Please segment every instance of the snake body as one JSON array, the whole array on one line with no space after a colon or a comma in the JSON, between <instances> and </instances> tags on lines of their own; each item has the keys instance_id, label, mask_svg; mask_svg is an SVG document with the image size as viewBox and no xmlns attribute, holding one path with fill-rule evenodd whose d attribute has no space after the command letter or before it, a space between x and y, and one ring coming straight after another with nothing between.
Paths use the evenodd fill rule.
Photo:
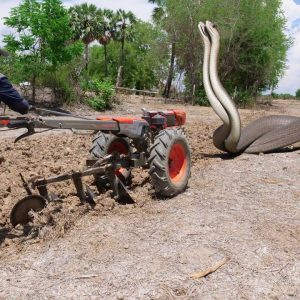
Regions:
<instances>
[{"instance_id":1,"label":"snake body","mask_svg":"<svg viewBox=\"0 0 300 300\"><path fill-rule=\"evenodd\" d=\"M220 35L213 23L206 21L205 23L200 22L198 27L204 44L203 73L203 82L207 97L213 109L223 122L223 125L216 129L213 136L214 145L219 149L231 153L262 153L271 151L288 146L300 141L300 117L278 115L263 117L251 123L241 130L241 123L238 111L233 101L221 83L218 74L218 57L220 45Z\"/></svg>"}]
</instances>

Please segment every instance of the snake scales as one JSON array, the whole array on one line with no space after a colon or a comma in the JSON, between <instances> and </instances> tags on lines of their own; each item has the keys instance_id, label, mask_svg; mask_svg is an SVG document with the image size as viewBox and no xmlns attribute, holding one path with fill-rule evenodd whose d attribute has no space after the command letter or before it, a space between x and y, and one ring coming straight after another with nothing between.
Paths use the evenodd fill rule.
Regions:
<instances>
[{"instance_id":1,"label":"snake scales","mask_svg":"<svg viewBox=\"0 0 300 300\"><path fill-rule=\"evenodd\" d=\"M218 65L218 57L220 45L220 36L215 26L212 22L206 21L207 23L199 22L199 28L204 45L203 72L203 81L206 93L210 103L213 109L223 122L223 125L216 129L213 136L214 145L219 149L231 153L262 153L271 151L288 146L300 141L300 117L278 115L263 117L251 123L241 130L241 123L238 111L234 103L220 82L217 69Z\"/></svg>"}]
</instances>

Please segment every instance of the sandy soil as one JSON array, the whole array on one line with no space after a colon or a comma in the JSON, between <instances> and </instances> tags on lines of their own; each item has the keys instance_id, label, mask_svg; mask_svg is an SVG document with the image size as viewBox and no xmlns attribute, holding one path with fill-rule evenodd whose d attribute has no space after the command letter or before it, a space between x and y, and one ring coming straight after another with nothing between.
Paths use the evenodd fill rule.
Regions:
<instances>
[{"instance_id":1,"label":"sandy soil","mask_svg":"<svg viewBox=\"0 0 300 300\"><path fill-rule=\"evenodd\" d=\"M0 252L0 299L75 299L219 299L300 299L300 150L278 152L266 155L242 155L232 158L215 150L211 140L213 131L220 123L210 108L155 103L151 101L141 104L139 98L122 99L122 104L113 114L139 114L139 107L165 108L174 106L185 109L188 115L186 131L192 151L193 168L188 190L172 199L160 200L155 197L146 171L135 170L131 191L135 204L120 204L111 199L109 190L96 198L97 205L93 210L87 205L80 205L72 185L67 182L51 186L50 190L58 194L61 200L51 204L29 226L12 228L9 223L9 213L14 204L26 194L18 176L20 172L27 178L44 175L48 176L84 167L92 137L75 135L68 132L40 134L14 144L13 136L0 132L1 143L0 156ZM300 116L300 103L296 101L277 101L271 106L260 107L254 110L241 110L243 125L263 115L276 114L287 114ZM196 280L190 277L195 273L214 266L225 258L229 258L225 265L207 277ZM77 113L92 115L90 110L74 108ZM89 185L93 179L87 179Z\"/></svg>"}]
</instances>

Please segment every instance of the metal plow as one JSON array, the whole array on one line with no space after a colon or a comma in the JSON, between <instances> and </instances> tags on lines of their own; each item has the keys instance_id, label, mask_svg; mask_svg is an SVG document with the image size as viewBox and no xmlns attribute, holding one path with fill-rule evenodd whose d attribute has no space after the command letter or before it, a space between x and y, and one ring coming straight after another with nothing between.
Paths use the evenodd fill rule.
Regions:
<instances>
[{"instance_id":1,"label":"metal plow","mask_svg":"<svg viewBox=\"0 0 300 300\"><path fill-rule=\"evenodd\" d=\"M43 117L39 115L32 117L27 116L14 118L0 115L0 126L10 130L25 128L26 132L17 137L15 142L45 130L61 129L80 130L88 130L96 133L90 149L89 157L86 164L86 168L80 171L73 171L47 178L35 178L28 181L20 174L27 196L17 202L12 210L10 219L13 226L20 224L24 225L32 220L31 210L36 212L42 210L49 202L57 200L57 196L48 192L48 185L69 180L74 184L77 195L81 203L88 203L93 207L95 195L91 187L83 183L83 177L93 176L99 191L109 185L116 200L127 198L132 200L126 186L130 183L131 169L139 168L149 169L149 175L156 193L165 197L172 197L184 191L188 183L191 166L191 158L189 146L184 133L183 126L186 120L186 115L184 111L177 110L155 111L149 111L142 109L143 114L140 118L134 117L114 117L100 116L95 119L41 109L35 109L35 113L50 113L60 117Z\"/></svg>"}]
</instances>

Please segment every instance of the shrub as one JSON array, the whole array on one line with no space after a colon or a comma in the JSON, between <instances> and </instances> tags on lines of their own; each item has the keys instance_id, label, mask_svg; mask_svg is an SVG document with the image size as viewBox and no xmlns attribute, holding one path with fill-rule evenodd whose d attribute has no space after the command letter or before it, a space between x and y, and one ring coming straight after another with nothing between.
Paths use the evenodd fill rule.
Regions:
<instances>
[{"instance_id":1,"label":"shrub","mask_svg":"<svg viewBox=\"0 0 300 300\"><path fill-rule=\"evenodd\" d=\"M109 81L100 81L96 79L93 79L88 81L84 81L82 84L82 88L86 91L92 92L96 95L95 96L88 99L87 102L91 107L97 110L103 110L109 108L111 108L112 100L115 93L114 87L112 83Z\"/></svg>"},{"instance_id":2,"label":"shrub","mask_svg":"<svg viewBox=\"0 0 300 300\"><path fill-rule=\"evenodd\" d=\"M245 107L250 106L253 102L253 98L250 93L249 91L245 90L244 91L240 90L242 91L229 92L230 96L234 101L237 106L241 107ZM210 104L205 92L206 91L202 88L197 91L195 100L195 104L202 106L210 106Z\"/></svg>"},{"instance_id":3,"label":"shrub","mask_svg":"<svg viewBox=\"0 0 300 300\"><path fill-rule=\"evenodd\" d=\"M98 111L102 111L106 109L107 107L107 105L105 101L99 96L94 96L96 97L89 98L87 101L88 105L94 109Z\"/></svg>"},{"instance_id":4,"label":"shrub","mask_svg":"<svg viewBox=\"0 0 300 300\"><path fill-rule=\"evenodd\" d=\"M286 100L291 99L295 99L295 96L292 95L287 93L283 94L279 94L272 92L274 93L271 93L272 98L275 99L281 99Z\"/></svg>"},{"instance_id":5,"label":"shrub","mask_svg":"<svg viewBox=\"0 0 300 300\"><path fill-rule=\"evenodd\" d=\"M296 98L299 99L300 99L300 90L299 88L296 92Z\"/></svg>"},{"instance_id":6,"label":"shrub","mask_svg":"<svg viewBox=\"0 0 300 300\"><path fill-rule=\"evenodd\" d=\"M50 88L53 92L56 102L61 103L70 103L80 99L82 95L79 86L79 79L77 75L76 76L77 61L73 60L72 62L59 67L56 71L51 69L47 70L40 76L39 83L42 87L46 87Z\"/></svg>"},{"instance_id":7,"label":"shrub","mask_svg":"<svg viewBox=\"0 0 300 300\"><path fill-rule=\"evenodd\" d=\"M53 78L52 84L52 88L56 101L70 103L76 100L76 95L72 85L68 79L67 77L66 77L62 74L56 74L58 75Z\"/></svg>"},{"instance_id":8,"label":"shrub","mask_svg":"<svg viewBox=\"0 0 300 300\"><path fill-rule=\"evenodd\" d=\"M232 96L233 101L237 104L238 107L245 107L250 106L252 105L254 100L249 90L238 90L234 92Z\"/></svg>"},{"instance_id":9,"label":"shrub","mask_svg":"<svg viewBox=\"0 0 300 300\"><path fill-rule=\"evenodd\" d=\"M210 104L207 97L204 89L202 88L201 88L196 91L195 99L195 103L196 105L205 106L209 106Z\"/></svg>"}]
</instances>

